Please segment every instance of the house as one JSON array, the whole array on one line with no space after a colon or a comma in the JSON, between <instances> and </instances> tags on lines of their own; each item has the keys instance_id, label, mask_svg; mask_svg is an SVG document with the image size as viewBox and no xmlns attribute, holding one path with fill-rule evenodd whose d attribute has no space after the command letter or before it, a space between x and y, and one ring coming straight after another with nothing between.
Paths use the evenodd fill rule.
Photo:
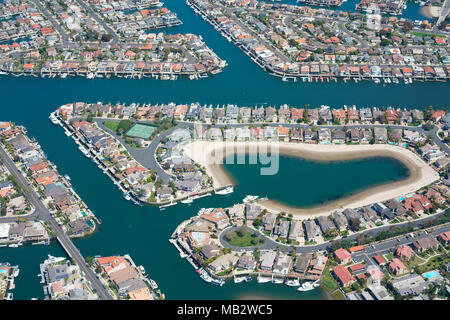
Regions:
<instances>
[{"instance_id":1,"label":"house","mask_svg":"<svg viewBox=\"0 0 450 320\"><path fill-rule=\"evenodd\" d=\"M329 217L325 216L319 216L316 220L321 229L323 234L326 234L334 230L336 230L336 228L334 224Z\"/></svg>"},{"instance_id":2,"label":"house","mask_svg":"<svg viewBox=\"0 0 450 320\"><path fill-rule=\"evenodd\" d=\"M402 245L397 248L395 252L396 256L403 260L410 260L412 253L412 249L410 246L406 245Z\"/></svg>"},{"instance_id":3,"label":"house","mask_svg":"<svg viewBox=\"0 0 450 320\"><path fill-rule=\"evenodd\" d=\"M261 253L259 261L260 263L260 269L263 270L267 271L271 271L276 258L276 252L274 251L266 251Z\"/></svg>"},{"instance_id":4,"label":"house","mask_svg":"<svg viewBox=\"0 0 450 320\"><path fill-rule=\"evenodd\" d=\"M387 206L380 202L373 204L373 208L381 217L385 217L389 219L393 219L395 217Z\"/></svg>"},{"instance_id":5,"label":"house","mask_svg":"<svg viewBox=\"0 0 450 320\"><path fill-rule=\"evenodd\" d=\"M237 263L238 259L238 257L233 253L230 253L220 256L210 263L208 266L212 271L219 272L225 270L233 266Z\"/></svg>"},{"instance_id":6,"label":"house","mask_svg":"<svg viewBox=\"0 0 450 320\"><path fill-rule=\"evenodd\" d=\"M250 221L257 219L259 214L263 211L262 210L261 206L255 203L247 203L245 207L245 213L247 220L252 220Z\"/></svg>"},{"instance_id":7,"label":"house","mask_svg":"<svg viewBox=\"0 0 450 320\"><path fill-rule=\"evenodd\" d=\"M315 255L315 257L311 260L309 272L308 270L308 277L314 279L320 279L325 268L328 258L322 255Z\"/></svg>"},{"instance_id":8,"label":"house","mask_svg":"<svg viewBox=\"0 0 450 320\"><path fill-rule=\"evenodd\" d=\"M221 230L228 226L229 224L229 219L222 208L219 208L209 213L204 213L199 217L207 221L211 222L215 225L217 229Z\"/></svg>"},{"instance_id":9,"label":"house","mask_svg":"<svg viewBox=\"0 0 450 320\"><path fill-rule=\"evenodd\" d=\"M352 285L355 281L355 280L348 270L344 267L340 265L339 265L332 269L332 273L335 279L339 282L341 286L346 287L348 287Z\"/></svg>"},{"instance_id":10,"label":"house","mask_svg":"<svg viewBox=\"0 0 450 320\"><path fill-rule=\"evenodd\" d=\"M278 274L287 275L289 271L292 259L289 255L285 254L286 253L279 252L276 261L273 266L273 272Z\"/></svg>"},{"instance_id":11,"label":"house","mask_svg":"<svg viewBox=\"0 0 450 320\"><path fill-rule=\"evenodd\" d=\"M282 238L286 239L288 235L289 225L289 221L285 220L280 220L276 226L275 225L274 234L275 234Z\"/></svg>"},{"instance_id":12,"label":"house","mask_svg":"<svg viewBox=\"0 0 450 320\"><path fill-rule=\"evenodd\" d=\"M200 251L200 255L206 260L210 259L220 254L221 250L217 245L213 244L207 244L209 245L205 245Z\"/></svg>"},{"instance_id":13,"label":"house","mask_svg":"<svg viewBox=\"0 0 450 320\"><path fill-rule=\"evenodd\" d=\"M254 270L256 267L256 261L253 256L253 254L243 254L239 259L237 263L237 267L240 268L251 270Z\"/></svg>"},{"instance_id":14,"label":"house","mask_svg":"<svg viewBox=\"0 0 450 320\"><path fill-rule=\"evenodd\" d=\"M290 240L295 240L299 237L303 237L304 235L302 224L302 222L297 220L292 220L290 223L289 233L288 238Z\"/></svg>"},{"instance_id":15,"label":"house","mask_svg":"<svg viewBox=\"0 0 450 320\"><path fill-rule=\"evenodd\" d=\"M306 272L308 268L312 258L312 254L310 253L302 253L296 255L295 262L293 267L294 271L303 275L305 275Z\"/></svg>"},{"instance_id":16,"label":"house","mask_svg":"<svg viewBox=\"0 0 450 320\"><path fill-rule=\"evenodd\" d=\"M421 253L431 249L438 249L439 245L439 243L435 238L430 236L425 238L419 239L413 242L413 246L415 250L419 253Z\"/></svg>"},{"instance_id":17,"label":"house","mask_svg":"<svg viewBox=\"0 0 450 320\"><path fill-rule=\"evenodd\" d=\"M445 245L446 245L450 244L450 231L449 231L439 234L438 239Z\"/></svg>"},{"instance_id":18,"label":"house","mask_svg":"<svg viewBox=\"0 0 450 320\"><path fill-rule=\"evenodd\" d=\"M375 141L378 143L386 143L387 141L387 129L383 127L375 127L374 130Z\"/></svg>"},{"instance_id":19,"label":"house","mask_svg":"<svg viewBox=\"0 0 450 320\"><path fill-rule=\"evenodd\" d=\"M338 249L334 251L334 255L337 260L340 264L347 264L351 262L352 260L351 254L345 249L341 248Z\"/></svg>"},{"instance_id":20,"label":"house","mask_svg":"<svg viewBox=\"0 0 450 320\"><path fill-rule=\"evenodd\" d=\"M388 266L390 271L394 273L396 275L401 275L407 273L408 271L407 267L404 265L402 261L397 258L393 258L391 262L390 262Z\"/></svg>"},{"instance_id":21,"label":"house","mask_svg":"<svg viewBox=\"0 0 450 320\"><path fill-rule=\"evenodd\" d=\"M340 213L342 212L334 211L332 214L333 219L336 226L339 230L340 231L344 231L347 229L348 223L347 219L344 214Z\"/></svg>"},{"instance_id":22,"label":"house","mask_svg":"<svg viewBox=\"0 0 450 320\"><path fill-rule=\"evenodd\" d=\"M376 255L373 257L375 261L376 261L378 265L382 266L386 264L386 262L384 258L380 255Z\"/></svg>"},{"instance_id":23,"label":"house","mask_svg":"<svg viewBox=\"0 0 450 320\"><path fill-rule=\"evenodd\" d=\"M308 241L314 241L317 236L320 236L321 232L319 227L314 221L308 220L304 222L306 234L306 237Z\"/></svg>"},{"instance_id":24,"label":"house","mask_svg":"<svg viewBox=\"0 0 450 320\"><path fill-rule=\"evenodd\" d=\"M263 226L265 231L272 231L275 225L277 214L273 213L268 213L263 217L262 222Z\"/></svg>"}]
</instances>

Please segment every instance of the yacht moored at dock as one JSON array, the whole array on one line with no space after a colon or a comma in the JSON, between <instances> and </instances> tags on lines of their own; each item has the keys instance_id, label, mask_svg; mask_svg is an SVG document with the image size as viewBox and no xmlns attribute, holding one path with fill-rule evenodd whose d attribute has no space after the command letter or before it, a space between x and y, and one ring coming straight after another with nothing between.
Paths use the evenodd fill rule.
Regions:
<instances>
[{"instance_id":1,"label":"yacht moored at dock","mask_svg":"<svg viewBox=\"0 0 450 320\"><path fill-rule=\"evenodd\" d=\"M214 189L215 194L222 195L230 194L234 192L233 186L229 185L215 190Z\"/></svg>"}]
</instances>

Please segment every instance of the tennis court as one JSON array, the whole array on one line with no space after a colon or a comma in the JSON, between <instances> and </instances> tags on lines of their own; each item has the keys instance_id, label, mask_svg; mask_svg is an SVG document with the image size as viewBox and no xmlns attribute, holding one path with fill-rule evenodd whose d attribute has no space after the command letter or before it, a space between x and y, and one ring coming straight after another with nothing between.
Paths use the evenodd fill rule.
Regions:
<instances>
[{"instance_id":1,"label":"tennis court","mask_svg":"<svg viewBox=\"0 0 450 320\"><path fill-rule=\"evenodd\" d=\"M141 124L135 124L134 126L130 128L126 134L127 136L136 138L149 139L153 133L155 129L155 127L147 125Z\"/></svg>"}]
</instances>

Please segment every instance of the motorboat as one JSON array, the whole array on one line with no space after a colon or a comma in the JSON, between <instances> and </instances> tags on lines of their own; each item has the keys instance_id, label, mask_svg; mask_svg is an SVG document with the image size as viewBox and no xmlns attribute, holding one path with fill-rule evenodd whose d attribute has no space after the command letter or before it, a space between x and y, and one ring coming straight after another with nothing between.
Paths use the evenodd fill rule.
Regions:
<instances>
[{"instance_id":1,"label":"motorboat","mask_svg":"<svg viewBox=\"0 0 450 320\"><path fill-rule=\"evenodd\" d=\"M218 189L214 191L216 193L214 194L223 195L230 194L234 191L233 186L229 185L230 186L226 186L222 188Z\"/></svg>"}]
</instances>

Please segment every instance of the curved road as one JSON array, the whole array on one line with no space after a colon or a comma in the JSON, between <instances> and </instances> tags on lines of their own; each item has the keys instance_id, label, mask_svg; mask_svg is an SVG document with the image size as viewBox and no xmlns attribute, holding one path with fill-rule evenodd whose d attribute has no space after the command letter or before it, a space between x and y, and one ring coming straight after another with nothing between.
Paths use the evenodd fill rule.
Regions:
<instances>
[{"instance_id":1,"label":"curved road","mask_svg":"<svg viewBox=\"0 0 450 320\"><path fill-rule=\"evenodd\" d=\"M357 233L351 235L337 240L333 240L325 243L315 245L301 246L286 245L281 243L276 242L260 232L260 236L264 237L265 241L264 245L247 247L244 248L231 246L224 238L226 232L240 228L238 226L234 226L224 229L219 236L219 240L222 246L226 248L231 248L237 251L253 251L254 249L263 250L275 250L278 248L284 252L310 253L325 250L329 250L334 243L344 240L356 240L360 235L365 234L369 235L373 237L390 228L395 228L408 225L415 226L423 226L423 222L435 219L445 213L445 211L441 212L441 213L410 222L406 222L399 224L382 226ZM450 224L445 226L437 226L441 233L450 229ZM399 239L406 239L408 235L404 235Z\"/></svg>"}]
</instances>

